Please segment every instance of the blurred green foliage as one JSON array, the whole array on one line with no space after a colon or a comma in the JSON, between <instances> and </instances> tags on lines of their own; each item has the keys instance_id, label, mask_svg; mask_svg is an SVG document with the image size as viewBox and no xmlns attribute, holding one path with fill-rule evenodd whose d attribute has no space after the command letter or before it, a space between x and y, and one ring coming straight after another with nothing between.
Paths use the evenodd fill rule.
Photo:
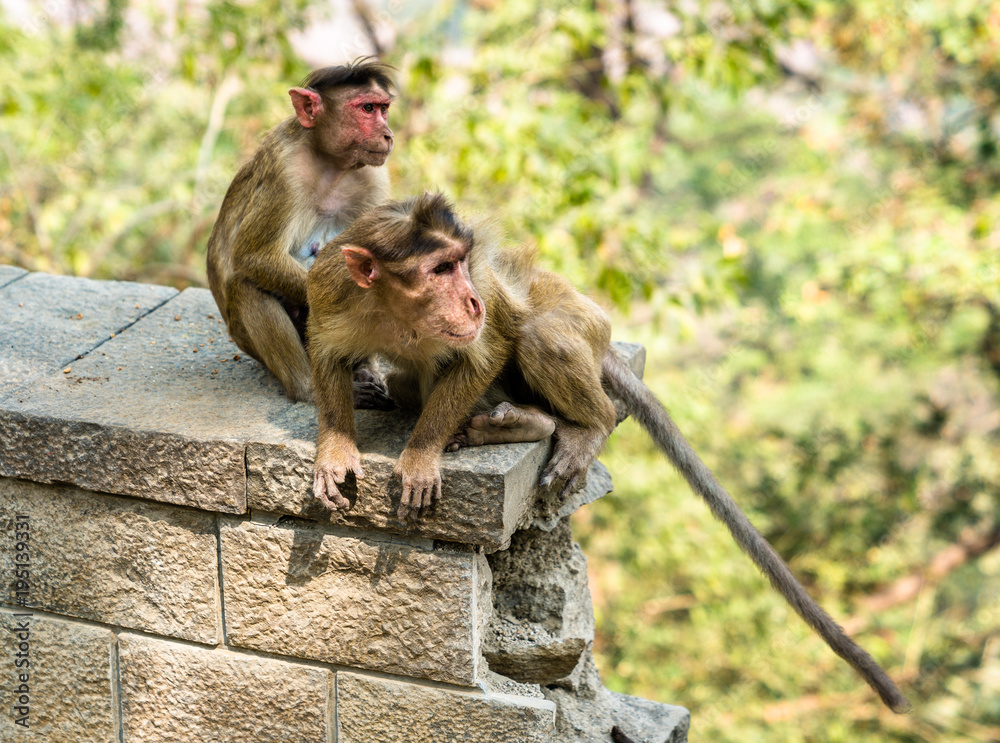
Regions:
<instances>
[{"instance_id":1,"label":"blurred green foliage","mask_svg":"<svg viewBox=\"0 0 1000 743\"><path fill-rule=\"evenodd\" d=\"M597 657L609 687L691 708L694 739L809 741L1000 741L1000 457L1000 204L995 197L1000 171L1000 3L959 1L659 3L476 0L425 5L408 16L398 1L383 5L378 18L398 31L383 57L397 67L401 96L392 113L398 146L389 163L398 195L440 187L469 209L492 210L514 239L538 244L545 262L605 303L616 317L618 338L643 342L648 350L647 378L699 450L812 592L899 679L916 706L910 717L895 717L793 616L630 421L614 436L604 458L616 480L616 492L576 514L575 531L589 556L598 620ZM294 51L291 33L322 16L319 3L264 0L184 4L105 0L86 17L73 17L70 4L38 3L30 17L0 17L0 236L0 260L35 270L204 286L204 243L229 180L269 128L290 112L285 91L309 70ZM805 41L814 62L794 62Z\"/></svg>"}]
</instances>

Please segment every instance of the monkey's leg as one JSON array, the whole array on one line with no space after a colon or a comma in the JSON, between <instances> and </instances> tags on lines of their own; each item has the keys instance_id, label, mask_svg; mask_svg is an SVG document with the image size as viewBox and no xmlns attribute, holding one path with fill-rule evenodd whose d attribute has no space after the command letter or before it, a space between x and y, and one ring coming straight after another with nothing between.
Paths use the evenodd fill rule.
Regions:
<instances>
[{"instance_id":1,"label":"monkey's leg","mask_svg":"<svg viewBox=\"0 0 1000 743\"><path fill-rule=\"evenodd\" d=\"M545 488L561 481L563 494L583 486L587 469L603 446L615 425L616 415L614 407L601 386L601 366L595 358L594 346L603 341L603 334L592 343L579 328L580 323L570 302L568 310L559 308L540 314L526 326L517 351L517 361L523 375L532 389L549 403L557 415L553 453L541 476L540 485Z\"/></svg>"},{"instance_id":2,"label":"monkey's leg","mask_svg":"<svg viewBox=\"0 0 1000 743\"><path fill-rule=\"evenodd\" d=\"M473 416L460 431L455 434L446 446L445 451L454 451L462 447L490 444L539 441L551 435L555 429L556 425L552 418L537 408L530 406L516 406L508 402L502 402L490 412Z\"/></svg>"},{"instance_id":3,"label":"monkey's leg","mask_svg":"<svg viewBox=\"0 0 1000 743\"><path fill-rule=\"evenodd\" d=\"M259 361L275 375L282 384L288 397L294 401L311 402L313 398L312 392L310 364L296 327L279 300L270 294L245 281L232 283L230 307L239 311L230 313L228 329L233 339L239 347Z\"/></svg>"}]
</instances>

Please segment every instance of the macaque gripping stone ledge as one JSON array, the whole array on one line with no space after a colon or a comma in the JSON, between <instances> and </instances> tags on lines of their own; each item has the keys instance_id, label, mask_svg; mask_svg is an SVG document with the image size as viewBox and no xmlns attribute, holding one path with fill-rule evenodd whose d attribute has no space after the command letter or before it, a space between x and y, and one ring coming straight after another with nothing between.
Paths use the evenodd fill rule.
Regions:
<instances>
[{"instance_id":1,"label":"macaque gripping stone ledge","mask_svg":"<svg viewBox=\"0 0 1000 743\"><path fill-rule=\"evenodd\" d=\"M17 380L0 389L0 475L44 482L65 482L96 491L133 496L237 515L252 510L302 517L349 527L382 530L422 539L438 539L480 546L489 552L506 547L514 531L531 517L538 475L549 455L550 441L469 448L442 456L442 500L414 523L396 518L402 488L391 472L416 419L399 411L355 411L365 480L345 483L344 493L355 505L348 511L328 512L312 498L317 413L312 405L288 401L275 377L231 342L211 294L205 289L189 289L179 294L168 288L33 274L23 276L9 270L14 276L0 291L2 332L15 340L0 351L3 369L19 369ZM644 360L641 345L615 344L619 352L640 374ZM11 324L19 310L29 325ZM49 348L47 338L61 339L68 332L67 339ZM100 313L113 311L112 317L97 322Z\"/></svg>"}]
</instances>

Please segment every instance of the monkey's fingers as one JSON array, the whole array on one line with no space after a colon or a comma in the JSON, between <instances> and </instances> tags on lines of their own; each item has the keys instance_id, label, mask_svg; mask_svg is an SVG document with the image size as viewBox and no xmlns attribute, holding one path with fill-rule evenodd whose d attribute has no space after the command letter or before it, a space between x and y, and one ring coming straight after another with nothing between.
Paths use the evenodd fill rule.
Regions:
<instances>
[{"instance_id":1,"label":"monkey's fingers","mask_svg":"<svg viewBox=\"0 0 1000 743\"><path fill-rule=\"evenodd\" d=\"M330 510L350 509L351 504L339 491L334 475L331 471L323 469L317 469L314 474L314 497L323 505ZM342 477L339 482L344 482Z\"/></svg>"},{"instance_id":2,"label":"monkey's fingers","mask_svg":"<svg viewBox=\"0 0 1000 743\"><path fill-rule=\"evenodd\" d=\"M564 496L582 488L586 481L586 470L568 463L565 458L554 457L543 471L539 481L540 488L549 488L560 483L560 495Z\"/></svg>"},{"instance_id":3,"label":"monkey's fingers","mask_svg":"<svg viewBox=\"0 0 1000 743\"><path fill-rule=\"evenodd\" d=\"M432 478L416 478L410 479L404 478L403 494L398 512L399 519L417 519L424 509L430 509L440 497L441 491L441 481L440 474L436 473Z\"/></svg>"},{"instance_id":4,"label":"monkey's fingers","mask_svg":"<svg viewBox=\"0 0 1000 743\"><path fill-rule=\"evenodd\" d=\"M614 743L635 743L632 738L623 732L620 727L614 726L611 732L611 736Z\"/></svg>"},{"instance_id":5,"label":"monkey's fingers","mask_svg":"<svg viewBox=\"0 0 1000 743\"><path fill-rule=\"evenodd\" d=\"M400 520L407 521L414 521L419 517L422 500L420 493L415 490L411 487L404 486L403 493L397 515Z\"/></svg>"}]
</instances>

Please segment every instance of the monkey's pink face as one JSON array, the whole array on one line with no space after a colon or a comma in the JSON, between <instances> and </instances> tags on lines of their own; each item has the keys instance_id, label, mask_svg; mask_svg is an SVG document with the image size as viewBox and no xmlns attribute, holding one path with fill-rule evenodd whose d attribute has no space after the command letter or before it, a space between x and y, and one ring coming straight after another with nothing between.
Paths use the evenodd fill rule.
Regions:
<instances>
[{"instance_id":1,"label":"monkey's pink face","mask_svg":"<svg viewBox=\"0 0 1000 743\"><path fill-rule=\"evenodd\" d=\"M381 166L385 163L394 146L393 133L388 124L388 115L391 99L387 93L376 85L350 97L345 101L343 114L348 136L352 136L352 146L359 165Z\"/></svg>"},{"instance_id":2,"label":"monkey's pink face","mask_svg":"<svg viewBox=\"0 0 1000 743\"><path fill-rule=\"evenodd\" d=\"M486 315L485 305L471 279L467 247L457 245L440 249L419 259L411 272L396 290L400 301L397 306L397 316L412 327L418 337L438 339L454 347L466 346L478 338L484 324Z\"/></svg>"}]
</instances>

